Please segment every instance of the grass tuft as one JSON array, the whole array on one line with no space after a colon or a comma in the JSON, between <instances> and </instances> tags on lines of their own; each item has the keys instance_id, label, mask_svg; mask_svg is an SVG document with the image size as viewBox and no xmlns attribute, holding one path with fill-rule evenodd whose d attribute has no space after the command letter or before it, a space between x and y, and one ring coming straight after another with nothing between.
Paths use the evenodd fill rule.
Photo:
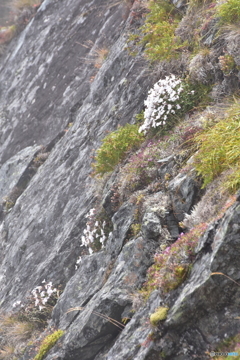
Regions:
<instances>
[{"instance_id":1,"label":"grass tuft","mask_svg":"<svg viewBox=\"0 0 240 360\"><path fill-rule=\"evenodd\" d=\"M175 36L175 31L181 19L181 15L176 9L170 2L171 1L159 0L155 1L151 0L148 5L149 11L148 15L146 17L145 23L142 28L142 32L143 36L140 42L145 44L145 52L149 60L154 61L164 60L168 60L179 56L179 51L186 45L180 41L182 40Z\"/></svg>"},{"instance_id":2,"label":"grass tuft","mask_svg":"<svg viewBox=\"0 0 240 360\"><path fill-rule=\"evenodd\" d=\"M229 0L224 3L220 5L219 6L217 9L217 14L220 18L220 23L223 24L235 24L240 22L240 11L239 0Z\"/></svg>"},{"instance_id":3,"label":"grass tuft","mask_svg":"<svg viewBox=\"0 0 240 360\"><path fill-rule=\"evenodd\" d=\"M199 175L203 177L204 181L203 186L204 187L223 172L229 171L223 184L223 188L228 190L233 193L240 188L240 109L240 105L236 104L231 108L227 117L216 124L212 127L207 129L195 137L195 141L199 146L199 150L195 157L195 167Z\"/></svg>"}]
</instances>

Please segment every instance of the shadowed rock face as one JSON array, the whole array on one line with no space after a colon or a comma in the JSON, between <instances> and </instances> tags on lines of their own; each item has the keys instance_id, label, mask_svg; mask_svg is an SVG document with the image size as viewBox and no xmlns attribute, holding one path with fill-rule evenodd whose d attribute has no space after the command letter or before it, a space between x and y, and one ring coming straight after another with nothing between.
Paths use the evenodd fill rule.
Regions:
<instances>
[{"instance_id":1,"label":"shadowed rock face","mask_svg":"<svg viewBox=\"0 0 240 360\"><path fill-rule=\"evenodd\" d=\"M141 56L131 57L126 50L128 33L135 21L131 18L129 2L73 0L45 0L34 17L22 33L12 41L0 64L0 204L0 251L0 302L2 311L11 312L14 301L26 302L31 290L44 280L53 282L54 286L61 285L64 290L54 309L50 325L66 330L60 341L46 356L46 360L116 360L129 359L140 360L161 359L160 355L163 351L167 359L207 358L204 353L227 334L231 336L240 331L238 322L226 321L221 328L220 323L229 311L231 320L236 314L238 292L225 281L209 277L212 271L221 271L229 274L238 281L237 261L239 254L239 203L236 203L221 222L216 222L201 240L198 256L189 279L167 299L162 299L157 290L133 315L132 310L133 295L146 279L146 273L153 260L153 255L168 230L174 240L179 234L179 222L197 201L200 193L199 184L194 175L171 173L174 164L173 157L165 158L158 177L163 179L167 172L173 176L168 187L156 194L155 203L146 210L142 224L142 232L132 235L131 228L136 216L136 204L130 199L120 206L118 210L109 209L113 228L105 249L90 256L85 253L80 241L86 224L86 214L94 205L97 198L96 181L90 177L92 156L106 134L121 125L134 122L134 115L141 111L148 91L158 75L152 72ZM166 300L171 306L165 325L159 324L154 343L149 336L152 332L148 319L158 306L164 305ZM10 209L4 208L4 198L10 196L14 188L20 184L21 190ZM20 359L25 360L32 359L37 351L30 347ZM125 328L113 325L109 318L119 321L124 318L129 321ZM104 191L105 200L114 181L114 173ZM76 271L76 261L81 254L82 262ZM68 309L74 307L84 308L68 313ZM108 49L106 60L100 57ZM165 196L169 199L166 206Z\"/></svg>"}]
</instances>

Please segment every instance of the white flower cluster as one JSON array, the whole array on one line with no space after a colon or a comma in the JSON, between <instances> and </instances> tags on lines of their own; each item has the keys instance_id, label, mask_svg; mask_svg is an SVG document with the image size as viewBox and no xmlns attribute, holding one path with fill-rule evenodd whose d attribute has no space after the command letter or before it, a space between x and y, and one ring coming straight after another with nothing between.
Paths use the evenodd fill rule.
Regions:
<instances>
[{"instance_id":1,"label":"white flower cluster","mask_svg":"<svg viewBox=\"0 0 240 360\"><path fill-rule=\"evenodd\" d=\"M13 303L13 308L15 308L19 306L24 307L24 306L20 300Z\"/></svg>"},{"instance_id":2,"label":"white flower cluster","mask_svg":"<svg viewBox=\"0 0 240 360\"><path fill-rule=\"evenodd\" d=\"M106 223L104 220L101 224L99 221L95 221L93 220L95 216L96 210L96 209L92 208L86 216L88 220L86 226L87 227L83 230L83 234L81 238L82 245L80 246L84 246L88 247L90 255L94 252L93 251L89 245L95 241L99 241L102 245L102 249L104 247L104 243L106 239L106 236L104 232L104 229L106 225Z\"/></svg>"},{"instance_id":3,"label":"white flower cluster","mask_svg":"<svg viewBox=\"0 0 240 360\"><path fill-rule=\"evenodd\" d=\"M180 101L180 95L183 90L182 82L173 75L169 75L164 79L159 80L149 92L147 98L144 103L145 106L144 117L145 120L142 126L140 126L139 130L140 134L142 132L146 133L151 127L155 128L161 125L165 125L169 115L174 114L181 109Z\"/></svg>"},{"instance_id":4,"label":"white flower cluster","mask_svg":"<svg viewBox=\"0 0 240 360\"><path fill-rule=\"evenodd\" d=\"M31 292L33 296L35 303L34 305L41 311L45 306L53 293L57 293L57 289L55 288L53 288L52 282L47 283L45 282L47 281L43 280L42 285L35 287Z\"/></svg>"},{"instance_id":5,"label":"white flower cluster","mask_svg":"<svg viewBox=\"0 0 240 360\"><path fill-rule=\"evenodd\" d=\"M45 282L47 281L43 280L42 285L35 287L31 292L32 296L33 296L32 300L34 301L34 307L38 308L40 311L46 307L47 306L45 306L52 295L53 294L58 292L59 291L55 288L53 288L52 282L47 283ZM20 300L13 303L13 308L19 307L25 307Z\"/></svg>"}]
</instances>

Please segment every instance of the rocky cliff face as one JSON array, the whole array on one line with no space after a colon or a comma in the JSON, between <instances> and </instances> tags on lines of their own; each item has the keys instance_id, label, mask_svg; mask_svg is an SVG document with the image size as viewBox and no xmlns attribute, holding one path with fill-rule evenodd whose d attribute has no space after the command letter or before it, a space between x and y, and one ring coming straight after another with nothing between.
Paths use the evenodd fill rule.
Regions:
<instances>
[{"instance_id":1,"label":"rocky cliff face","mask_svg":"<svg viewBox=\"0 0 240 360\"><path fill-rule=\"evenodd\" d=\"M135 57L130 56L127 50L128 33L141 21L141 17L134 17L129 2L70 0L45 0L31 21L19 36L12 41L1 60L0 81L1 162L0 175L1 216L0 239L1 252L0 277L0 300L2 313L9 314L18 310L14 306L18 301L27 306L32 290L45 280L63 291L55 305L47 331L53 327L63 329L65 333L46 355L46 359L70 360L171 359L208 359L207 351L214 350L222 340L236 335L240 329L238 318L239 286L227 278L210 276L212 272L222 272L237 281L239 277L238 260L240 249L240 205L238 199L221 218L216 219L199 240L196 257L190 274L180 287L166 296L155 290L146 302L141 301L132 313L134 295L144 282L155 252L166 239L176 240L181 232L179 224L203 195L200 181L193 172L179 173L183 161L176 152L162 158L154 183L161 180L165 186L146 190L140 231L136 234L131 232L139 202L128 196L115 209L111 204L112 188L118 181L118 169L100 185L90 176L92 157L107 133L126 123L135 123L134 115L140 112L149 89L160 76L167 73L167 65L152 70L140 53ZM109 235L104 249L89 256L81 240L86 224L86 214L97 204L103 205L113 230ZM167 320L153 329L148 317L160 306L169 306ZM37 352L36 347L31 345L18 359L33 359ZM185 67L183 63L174 63L175 69ZM69 308L83 308L68 313ZM121 321L128 318L126 326ZM81 263L76 264L81 255Z\"/></svg>"}]
</instances>

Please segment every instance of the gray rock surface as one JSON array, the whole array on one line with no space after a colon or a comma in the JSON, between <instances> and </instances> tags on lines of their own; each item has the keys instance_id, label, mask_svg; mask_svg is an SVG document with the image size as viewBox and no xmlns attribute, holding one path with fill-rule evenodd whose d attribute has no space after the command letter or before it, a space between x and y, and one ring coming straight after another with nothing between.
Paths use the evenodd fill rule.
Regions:
<instances>
[{"instance_id":1,"label":"gray rock surface","mask_svg":"<svg viewBox=\"0 0 240 360\"><path fill-rule=\"evenodd\" d=\"M27 177L27 174L26 174L28 167L33 159L38 150L40 150L40 146L34 146L25 148L4 163L0 169L0 201L16 186L23 181L24 176Z\"/></svg>"},{"instance_id":2,"label":"gray rock surface","mask_svg":"<svg viewBox=\"0 0 240 360\"><path fill-rule=\"evenodd\" d=\"M132 121L132 117L142 105L150 79L143 62L135 58L130 58L124 48L126 40L126 23L122 18L122 13L125 7L124 3L108 8L110 3L96 1L92 3L82 0L64 3L45 0L32 21L18 38L12 42L6 57L2 59L1 85L2 89L0 100L2 133L0 147L1 158L3 162L25 147L34 144L47 145L57 139L49 157L36 174L14 208L5 220L5 225L8 230L8 246L1 267L1 297L2 305L10 309L13 302L25 298L26 294L45 279L64 286L75 271L75 262L82 251L80 238L86 223L84 216L93 205L96 198L93 180L89 176L91 169L91 156L108 130L114 129L117 125ZM94 67L95 50L107 46L109 50L108 57L99 70ZM67 125L73 122L72 126L58 138ZM9 105L6 111L6 101ZM123 83L123 78L128 80Z\"/></svg>"},{"instance_id":3,"label":"gray rock surface","mask_svg":"<svg viewBox=\"0 0 240 360\"><path fill-rule=\"evenodd\" d=\"M149 315L155 311L161 304L161 300L159 297L158 292L153 292L151 296L144 307L140 308L132 318L130 322L121 333L114 345L108 353L104 353L104 352L96 357L95 360L112 360L110 359L119 360L124 359L129 357L135 359L142 360L148 358L148 353L154 352L153 337L153 329L149 322ZM154 359L153 355L151 354L151 359ZM158 359L159 357L154 358Z\"/></svg>"},{"instance_id":4,"label":"gray rock surface","mask_svg":"<svg viewBox=\"0 0 240 360\"><path fill-rule=\"evenodd\" d=\"M112 218L113 228L113 232L108 241L106 247L107 252L111 254L112 257L116 257L122 249L123 243L130 228L130 225L133 223L134 219L134 213L135 207L133 204L129 203L125 203L125 204L121 206L119 210L116 212Z\"/></svg>"},{"instance_id":5,"label":"gray rock surface","mask_svg":"<svg viewBox=\"0 0 240 360\"><path fill-rule=\"evenodd\" d=\"M199 191L199 185L194 177L194 176L187 174L179 173L174 179L169 182L169 190L173 207L173 211L174 215L178 221L182 221L184 217L184 214L189 212L197 200Z\"/></svg>"},{"instance_id":6,"label":"gray rock surface","mask_svg":"<svg viewBox=\"0 0 240 360\"><path fill-rule=\"evenodd\" d=\"M68 284L53 312L53 323L63 329L67 329L66 337L63 340L63 349L58 353L59 359L76 359L77 357L87 359L93 359L98 352L118 335L124 326L114 325L111 319L121 322L125 315L131 316L131 311L132 295L144 282L146 271L152 262L152 257L157 246L155 242L150 240L146 240L140 237L129 242L125 245L116 261L110 275L104 272L105 262L109 260L103 252L87 257L82 261L82 265L75 275ZM70 307L83 306L87 303L82 312L77 311L66 314L66 312ZM82 295L81 290L88 288L87 283L91 282L91 288ZM52 359L50 354L46 359ZM115 238L115 242L118 243L118 238Z\"/></svg>"},{"instance_id":7,"label":"gray rock surface","mask_svg":"<svg viewBox=\"0 0 240 360\"><path fill-rule=\"evenodd\" d=\"M161 223L159 217L153 212L146 212L143 217L142 227L142 231L145 237L148 238L157 239L161 233L162 227L161 228Z\"/></svg>"}]
</instances>

